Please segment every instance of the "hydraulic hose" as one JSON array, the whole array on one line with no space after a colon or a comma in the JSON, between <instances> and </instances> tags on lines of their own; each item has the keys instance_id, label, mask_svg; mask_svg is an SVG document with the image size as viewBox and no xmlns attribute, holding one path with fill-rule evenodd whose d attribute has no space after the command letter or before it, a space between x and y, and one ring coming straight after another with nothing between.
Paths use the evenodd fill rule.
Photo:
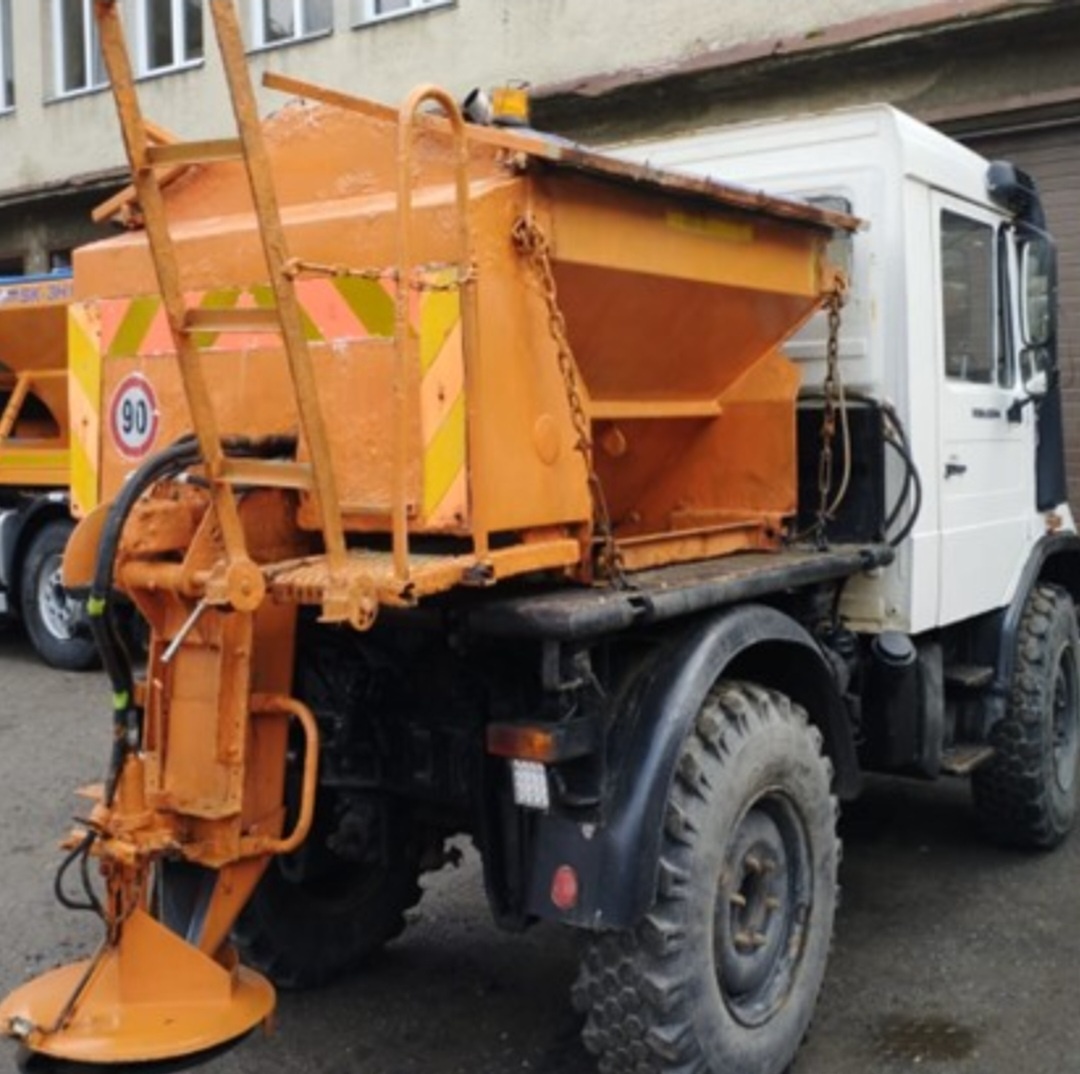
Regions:
<instances>
[{"instance_id":1,"label":"hydraulic hose","mask_svg":"<svg viewBox=\"0 0 1080 1074\"><path fill-rule=\"evenodd\" d=\"M187 435L148 460L130 475L109 510L103 529L87 604L90 626L113 690L113 746L105 788L105 806L112 806L124 757L128 751L138 748L141 738L141 712L134 702L134 680L130 655L112 614L112 598L116 559L123 530L131 511L143 494L157 482L179 474L200 462L201 456L195 437ZM288 454L295 450L297 438L290 436L270 436L262 438L233 437L223 441L224 451L231 456L253 456L265 458Z\"/></svg>"},{"instance_id":2,"label":"hydraulic hose","mask_svg":"<svg viewBox=\"0 0 1080 1074\"><path fill-rule=\"evenodd\" d=\"M112 598L115 562L124 525L138 499L155 483L165 477L182 471L198 462L200 456L195 439L189 435L145 462L129 478L109 510L100 541L87 607L90 627L113 691L113 743L105 790L105 806L112 806L123 760L127 751L137 747L141 729L141 715L134 701L134 682L130 655L112 614Z\"/></svg>"},{"instance_id":3,"label":"hydraulic hose","mask_svg":"<svg viewBox=\"0 0 1080 1074\"><path fill-rule=\"evenodd\" d=\"M88 830L78 844L71 849L63 860L54 878L54 895L63 907L75 911L89 911L104 919L104 909L92 886L89 874L88 861L89 853L98 833L93 830ZM81 880L85 898L80 900L73 898L66 893L64 883L67 872L77 860L79 863Z\"/></svg>"},{"instance_id":4,"label":"hydraulic hose","mask_svg":"<svg viewBox=\"0 0 1080 1074\"><path fill-rule=\"evenodd\" d=\"M901 530L887 541L890 547L896 548L904 541L914 528L922 508L923 494L921 478L905 443L887 438L886 442L899 454L906 467L905 490L914 486L914 502L909 516ZM899 508L903 500L899 500L896 509L891 513L887 526L892 524L899 513Z\"/></svg>"},{"instance_id":5,"label":"hydraulic hose","mask_svg":"<svg viewBox=\"0 0 1080 1074\"><path fill-rule=\"evenodd\" d=\"M902 485L896 500L886 516L883 527L883 534L890 547L896 548L912 531L921 511L923 500L923 490L920 476L912 456L906 431L893 405L884 399L879 399L858 390L844 389L845 405L849 401L879 408L884 418L884 442L896 452L904 467L904 475ZM888 538L888 532L897 520L914 489L914 501L909 515L900 531L894 537ZM816 399L821 397L820 392L806 392L802 398ZM835 511L841 501L837 497L830 508Z\"/></svg>"}]
</instances>

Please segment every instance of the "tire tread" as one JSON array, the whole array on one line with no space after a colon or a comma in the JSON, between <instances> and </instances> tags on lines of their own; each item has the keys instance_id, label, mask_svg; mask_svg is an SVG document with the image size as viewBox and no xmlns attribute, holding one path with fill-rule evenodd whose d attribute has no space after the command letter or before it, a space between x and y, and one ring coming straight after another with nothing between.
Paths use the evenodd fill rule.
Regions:
<instances>
[{"instance_id":1,"label":"tire tread","mask_svg":"<svg viewBox=\"0 0 1080 1074\"><path fill-rule=\"evenodd\" d=\"M699 713L679 759L665 819L654 905L634 930L604 935L590 942L570 996L575 1009L587 1017L582 1037L587 1050L598 1058L601 1074L688 1074L711 1069L695 1032L690 1013L695 1002L693 991L675 963L692 941L686 926L692 861L711 789L722 785L725 762L736 752L738 739L750 736L765 725L789 725L805 735L831 785L831 767L820 751L821 735L810 726L805 712L783 695L752 684L721 682L713 689ZM828 796L835 823L836 799Z\"/></svg>"},{"instance_id":2,"label":"tire tread","mask_svg":"<svg viewBox=\"0 0 1080 1074\"><path fill-rule=\"evenodd\" d=\"M1060 843L1069 830L1075 810L1075 798L1065 817L1055 805L1046 768L1047 735L1051 733L1046 723L1044 710L1055 634L1076 640L1075 609L1070 595L1055 586L1039 585L1030 594L1019 625L1015 668L1010 688L1007 714L991 731L989 743L995 750L994 756L972 774L972 795L977 816L988 836L1004 844L1034 849L1048 849Z\"/></svg>"}]
</instances>

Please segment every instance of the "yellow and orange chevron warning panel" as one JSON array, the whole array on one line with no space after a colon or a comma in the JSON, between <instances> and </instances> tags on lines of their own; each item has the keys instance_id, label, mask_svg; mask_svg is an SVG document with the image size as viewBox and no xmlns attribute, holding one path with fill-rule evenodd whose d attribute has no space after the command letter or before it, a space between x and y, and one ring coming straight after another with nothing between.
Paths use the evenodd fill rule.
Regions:
<instances>
[{"instance_id":1,"label":"yellow and orange chevron warning panel","mask_svg":"<svg viewBox=\"0 0 1080 1074\"><path fill-rule=\"evenodd\" d=\"M191 429L164 311L158 295L75 304L70 310L70 392L76 430L71 487L80 514L97 505L100 485L108 499L135 465ZM335 440L335 472L344 512L355 528L381 528L389 510L389 406L369 404L392 396L395 283L390 279L344 277L306 280L298 285L307 340L319 376L320 400L333 428L348 430ZM430 530L462 532L468 521L464 377L460 303L446 271L427 271L409 307L409 328L418 349L418 374L410 389L417 395L415 434L419 465L413 468L411 496L418 524ZM200 341L223 426L231 435L252 436L293 433L298 425L276 337L255 331L245 334L209 335ZM193 295L193 305L215 309L267 308L272 299L266 287L232 287ZM317 524L312 510L301 509L301 521Z\"/></svg>"}]
</instances>

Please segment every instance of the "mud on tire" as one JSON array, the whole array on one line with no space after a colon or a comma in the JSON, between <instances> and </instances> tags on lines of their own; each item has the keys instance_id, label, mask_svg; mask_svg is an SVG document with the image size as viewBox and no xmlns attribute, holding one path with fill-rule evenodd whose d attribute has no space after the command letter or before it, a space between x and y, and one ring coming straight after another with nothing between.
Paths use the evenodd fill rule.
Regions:
<instances>
[{"instance_id":1,"label":"mud on tire","mask_svg":"<svg viewBox=\"0 0 1080 1074\"><path fill-rule=\"evenodd\" d=\"M1039 585L1030 594L1019 625L1016 656L1006 715L992 730L989 741L996 754L972 774L973 806L988 836L1006 844L1043 850L1061 843L1073 825L1077 811L1078 765L1080 758L1080 684L1076 609L1069 594L1055 586Z\"/></svg>"},{"instance_id":2,"label":"mud on tire","mask_svg":"<svg viewBox=\"0 0 1080 1074\"><path fill-rule=\"evenodd\" d=\"M840 852L829 762L821 754L821 736L807 721L805 712L779 693L744 683L720 682L708 697L684 746L668 804L655 902L634 930L605 936L589 944L572 995L575 1007L587 1016L583 1039L604 1074L682 1074L736 1071L777 1074L788 1067L807 1029L824 975L837 900L837 870Z\"/></svg>"}]
</instances>

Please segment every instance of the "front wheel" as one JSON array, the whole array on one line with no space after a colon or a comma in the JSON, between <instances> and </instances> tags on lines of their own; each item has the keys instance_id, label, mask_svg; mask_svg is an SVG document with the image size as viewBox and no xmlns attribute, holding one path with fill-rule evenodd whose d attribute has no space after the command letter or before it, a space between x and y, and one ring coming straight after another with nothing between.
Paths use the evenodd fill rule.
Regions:
<instances>
[{"instance_id":1,"label":"front wheel","mask_svg":"<svg viewBox=\"0 0 1080 1074\"><path fill-rule=\"evenodd\" d=\"M972 774L973 799L977 815L988 834L999 841L1021 847L1047 849L1061 843L1076 819L1080 754L1080 678L1078 656L1080 650L1075 607L1069 594L1055 586L1039 585L1029 595L1018 630L1016 658L1005 717L991 730L990 739L995 755Z\"/></svg>"},{"instance_id":2,"label":"front wheel","mask_svg":"<svg viewBox=\"0 0 1080 1074\"><path fill-rule=\"evenodd\" d=\"M602 1074L671 1074L686 1071L779 1073L789 1066L807 1029L824 975L836 908L839 850L830 763L822 756L820 734L808 724L805 712L780 693L743 683L720 682L710 694L683 749L668 803L655 902L634 930L605 936L590 944L573 991L574 1005L587 1015L583 1041L599 1057Z\"/></svg>"},{"instance_id":3,"label":"front wheel","mask_svg":"<svg viewBox=\"0 0 1080 1074\"><path fill-rule=\"evenodd\" d=\"M20 595L20 614L32 645L45 662L56 668L75 671L88 669L96 665L98 656L93 639L78 628L80 608L63 587L61 570L64 551L73 527L67 520L57 519L47 523L33 537L22 568Z\"/></svg>"}]
</instances>

